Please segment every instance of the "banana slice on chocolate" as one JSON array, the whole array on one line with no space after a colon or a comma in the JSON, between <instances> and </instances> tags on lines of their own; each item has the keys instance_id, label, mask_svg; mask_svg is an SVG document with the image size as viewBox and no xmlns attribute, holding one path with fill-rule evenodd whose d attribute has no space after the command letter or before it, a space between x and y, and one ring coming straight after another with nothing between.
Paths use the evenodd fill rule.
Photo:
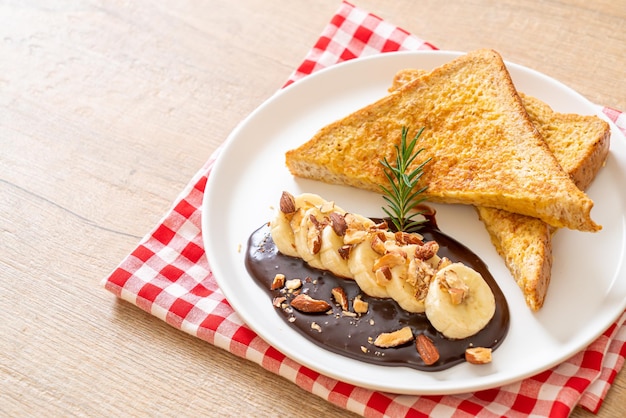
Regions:
<instances>
[{"instance_id":1,"label":"banana slice on chocolate","mask_svg":"<svg viewBox=\"0 0 626 418\"><path fill-rule=\"evenodd\" d=\"M391 270L391 279L386 287L389 296L395 300L404 310L414 313L422 313L426 310L424 301L430 278L434 275L434 271L429 265L418 259L416 260L414 254L416 246L415 243L404 247L403 249L406 253L406 258L404 263L393 267Z\"/></svg>"},{"instance_id":2,"label":"banana slice on chocolate","mask_svg":"<svg viewBox=\"0 0 626 418\"><path fill-rule=\"evenodd\" d=\"M474 335L486 326L495 314L495 298L491 289L479 273L462 263L452 263L438 271L430 284L425 301L425 314L433 326L446 337L452 339L462 339Z\"/></svg>"},{"instance_id":3,"label":"banana slice on chocolate","mask_svg":"<svg viewBox=\"0 0 626 418\"><path fill-rule=\"evenodd\" d=\"M374 234L368 233L363 240L357 244L351 249L348 261L348 265L353 278L361 290L366 294L373 297L385 298L389 297L386 287L388 279L381 275L382 273L377 273L374 267L381 255L372 248L372 242Z\"/></svg>"},{"instance_id":4,"label":"banana slice on chocolate","mask_svg":"<svg viewBox=\"0 0 626 418\"><path fill-rule=\"evenodd\" d=\"M321 229L322 231L321 220L323 217L318 207L313 207L304 211L297 225L292 225L296 249L299 255L306 263L312 267L320 269L325 269L321 261L319 253L321 248Z\"/></svg>"},{"instance_id":5,"label":"banana slice on chocolate","mask_svg":"<svg viewBox=\"0 0 626 418\"><path fill-rule=\"evenodd\" d=\"M280 206L275 212L274 217L270 222L270 233L278 251L285 255L295 257L299 257L295 242L293 226L299 226L305 211L312 207L321 206L327 201L318 195L308 193L304 193L295 197L284 191L281 197Z\"/></svg>"},{"instance_id":6,"label":"banana slice on chocolate","mask_svg":"<svg viewBox=\"0 0 626 418\"><path fill-rule=\"evenodd\" d=\"M280 207L270 224L271 236L278 250L285 255L301 258L311 267L329 271L338 276L354 279L363 293L373 297L394 299L403 310L415 313L425 313L432 325L445 336L451 339L462 339L475 334L487 325L495 313L495 298L490 288L479 273L461 263L453 263L438 256L439 246L435 241L423 242L423 237L415 234L391 232L384 224L378 225L373 221L361 215L349 213L317 195L306 193L295 197L285 192L281 198Z\"/></svg>"},{"instance_id":7,"label":"banana slice on chocolate","mask_svg":"<svg viewBox=\"0 0 626 418\"><path fill-rule=\"evenodd\" d=\"M343 236L340 231L336 231L331 224L324 226L321 235L321 246L319 254L321 262L325 269L340 277L348 278L352 278L352 275L348 265L348 258L351 251L351 246L344 244Z\"/></svg>"}]
</instances>

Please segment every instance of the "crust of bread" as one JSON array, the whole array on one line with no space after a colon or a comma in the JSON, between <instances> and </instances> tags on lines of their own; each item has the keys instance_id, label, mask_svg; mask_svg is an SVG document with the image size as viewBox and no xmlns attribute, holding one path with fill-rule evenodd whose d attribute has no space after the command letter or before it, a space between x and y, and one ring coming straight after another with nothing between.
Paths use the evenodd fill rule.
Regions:
<instances>
[{"instance_id":1,"label":"crust of bread","mask_svg":"<svg viewBox=\"0 0 626 418\"><path fill-rule=\"evenodd\" d=\"M433 202L471 204L477 206L491 207L538 218L555 227L564 227L586 231L596 231L601 228L591 218L590 214L593 203L573 182L563 170L531 121L513 84L502 58L494 50L482 49L462 56L401 86L384 98L322 128L306 143L286 153L286 165L294 176L351 186L379 192L381 184L387 184L380 161L383 157L395 159L395 147L400 141L402 127L408 127L412 136L421 128L425 128L418 144L425 149L413 163L420 164L431 157L421 181L429 187L424 196Z\"/></svg>"},{"instance_id":2,"label":"crust of bread","mask_svg":"<svg viewBox=\"0 0 626 418\"><path fill-rule=\"evenodd\" d=\"M478 214L490 235L492 243L505 262L513 277L523 293L526 303L531 310L537 311L543 306L550 283L553 258L552 253L552 236L557 230L539 219L491 208L477 207ZM575 114L564 114L555 112L546 104L534 97L519 93L525 108L531 120L563 168L581 190L586 190L606 161L610 145L610 127L606 122L595 116L586 116ZM396 73L389 91L393 91L428 72L420 69L405 69Z\"/></svg>"}]
</instances>

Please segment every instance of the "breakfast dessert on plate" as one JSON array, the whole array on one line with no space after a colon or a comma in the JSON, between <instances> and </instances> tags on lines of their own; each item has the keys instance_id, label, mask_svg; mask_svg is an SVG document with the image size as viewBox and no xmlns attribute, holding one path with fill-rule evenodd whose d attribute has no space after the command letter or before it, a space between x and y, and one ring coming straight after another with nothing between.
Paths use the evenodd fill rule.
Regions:
<instances>
[{"instance_id":1,"label":"breakfast dessert on plate","mask_svg":"<svg viewBox=\"0 0 626 418\"><path fill-rule=\"evenodd\" d=\"M309 266L330 272L355 281L364 293L372 297L393 298L406 312L424 313L442 327L434 327L448 338L466 338L480 331L491 319L495 311L495 298L480 274L462 263L454 263L438 255L439 247L436 241L425 242L420 234L401 231L393 231L385 221L378 223L361 215L349 213L316 195L305 194L295 197L286 192L282 193L280 209L270 223L272 240L281 254L292 254L295 248L296 257L303 259ZM328 256L322 261L321 255L323 245Z\"/></svg>"},{"instance_id":2,"label":"breakfast dessert on plate","mask_svg":"<svg viewBox=\"0 0 626 418\"><path fill-rule=\"evenodd\" d=\"M477 211L489 234L495 247L504 260L515 280L523 292L527 305L535 312L543 306L551 277L552 257L552 235L557 230L539 219L488 207L478 206ZM610 128L608 124L596 116L557 113L540 100L519 92L522 102L531 120L562 167L581 190L585 190L590 184L606 161L610 144ZM394 91L428 72L418 69L404 69L395 74L390 91Z\"/></svg>"},{"instance_id":3,"label":"breakfast dessert on plate","mask_svg":"<svg viewBox=\"0 0 626 418\"><path fill-rule=\"evenodd\" d=\"M253 233L248 242L246 266L251 275L272 297L273 303L290 325L315 342L339 353L370 362L388 365L405 365L429 371L445 369L465 360L471 363L484 364L491 361L491 351L500 345L508 330L508 308L505 298L485 265L473 252L438 229L434 210L422 204L424 188L416 187L429 160L415 167L410 165L425 150L416 146L422 130L411 140L407 139L408 129L403 126L400 144L395 146L396 157L391 163L386 157L379 161L390 184L380 186L388 206L381 208L389 217L374 219L349 212L316 194L304 193L296 196L284 191L273 219ZM320 322L316 317L321 313L329 315ZM407 349L414 340L415 349Z\"/></svg>"},{"instance_id":4,"label":"breakfast dessert on plate","mask_svg":"<svg viewBox=\"0 0 626 418\"><path fill-rule=\"evenodd\" d=\"M493 50L479 50L464 55L409 82L377 101L320 129L310 140L286 153L286 164L291 173L295 176L377 191L387 182L379 162L381 156L393 158L394 146L400 143L401 127L426 128L419 142L425 151L413 162L417 166L430 158L429 168L424 173L422 184L428 186L424 194L430 202L458 203L497 208L538 218L555 227L564 227L585 231L596 231L602 228L589 217L593 202L578 188L564 171L529 118L501 57Z\"/></svg>"},{"instance_id":5,"label":"breakfast dessert on plate","mask_svg":"<svg viewBox=\"0 0 626 418\"><path fill-rule=\"evenodd\" d=\"M508 308L504 296L486 267L470 250L437 229L434 212L427 214L422 222L410 224L419 232L398 230L393 218L370 218L346 211L333 202L311 193L295 195L283 191L273 219L251 235L246 256L246 265L251 275L271 297L272 302L288 324L313 341L341 354L376 364L403 365L429 371L443 370L465 360L476 365L491 362L491 352L501 344L508 330Z\"/></svg>"},{"instance_id":6,"label":"breakfast dessert on plate","mask_svg":"<svg viewBox=\"0 0 626 418\"><path fill-rule=\"evenodd\" d=\"M557 113L538 99L518 92L499 53L483 48L457 58L433 70L405 69L397 72L386 96L321 128L312 138L286 153L286 165L293 176L380 192L389 206L382 209L389 217L372 218L348 211L316 194L283 192L273 219L250 235L245 264L252 277L268 292L275 308L294 329L325 348L364 361L387 365L403 365L427 371L442 370L464 361L480 364L491 363L491 352L500 345L508 332L509 316L507 301L485 264L471 250L438 229L434 210L422 204L424 200L438 203L474 205L497 250L523 293L526 303L534 312L542 307L551 277L552 236L559 227L594 233L602 228L591 219L592 200L582 191L592 182L608 156L610 132L608 125L597 117Z\"/></svg>"}]
</instances>

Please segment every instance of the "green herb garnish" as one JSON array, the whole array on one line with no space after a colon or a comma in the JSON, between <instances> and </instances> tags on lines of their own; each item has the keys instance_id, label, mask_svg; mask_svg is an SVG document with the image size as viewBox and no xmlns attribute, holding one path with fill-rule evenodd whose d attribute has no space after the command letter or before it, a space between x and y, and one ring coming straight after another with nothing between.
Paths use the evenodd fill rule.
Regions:
<instances>
[{"instance_id":1,"label":"green herb garnish","mask_svg":"<svg viewBox=\"0 0 626 418\"><path fill-rule=\"evenodd\" d=\"M384 193L383 197L390 207L383 207L384 212L388 215L395 226L400 231L405 231L417 227L426 220L422 219L416 220L415 217L425 212L418 211L408 214L426 199L420 195L426 190L427 186L414 190L423 173L424 166L429 162L430 158L423 162L409 173L406 172L415 159L425 148L421 148L414 152L417 141L424 129L419 130L415 137L407 144L407 137L408 129L403 126L400 146L396 145L396 160L394 166L385 158L379 162L385 167L384 173L390 183L390 187L380 186Z\"/></svg>"}]
</instances>

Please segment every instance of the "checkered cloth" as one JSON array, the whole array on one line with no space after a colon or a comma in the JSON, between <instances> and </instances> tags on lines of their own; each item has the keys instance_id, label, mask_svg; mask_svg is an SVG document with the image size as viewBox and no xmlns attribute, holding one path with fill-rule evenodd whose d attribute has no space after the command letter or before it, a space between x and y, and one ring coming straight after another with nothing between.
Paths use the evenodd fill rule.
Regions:
<instances>
[{"instance_id":1,"label":"checkered cloth","mask_svg":"<svg viewBox=\"0 0 626 418\"><path fill-rule=\"evenodd\" d=\"M162 220L156 226L103 282L105 287L117 296L160 318L175 327L248 360L252 361L309 391L343 408L369 417L392 416L525 416L530 415L567 417L577 404L596 413L621 366L626 355L626 312L586 349L560 365L525 380L498 388L465 394L440 396L414 396L377 392L326 377L289 359L268 344L248 328L227 302L217 286L204 251L201 233L201 205L206 182L217 157L218 150L191 180ZM386 51L432 49L436 48L413 35L344 1L304 61L288 80L289 84L315 71L342 61ZM626 114L612 109L600 108L622 131L626 132Z\"/></svg>"}]
</instances>

